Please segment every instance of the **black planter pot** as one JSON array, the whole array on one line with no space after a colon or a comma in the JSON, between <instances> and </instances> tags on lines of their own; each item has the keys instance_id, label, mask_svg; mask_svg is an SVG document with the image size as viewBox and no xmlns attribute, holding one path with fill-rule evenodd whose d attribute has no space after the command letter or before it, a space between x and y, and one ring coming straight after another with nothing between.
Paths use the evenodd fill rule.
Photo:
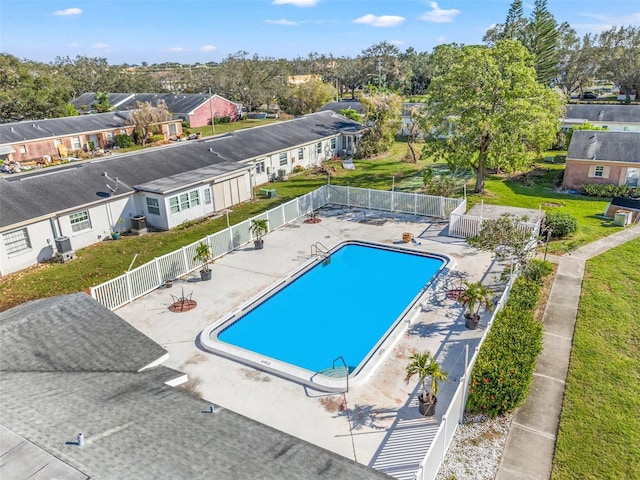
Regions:
<instances>
[{"instance_id":1,"label":"black planter pot","mask_svg":"<svg viewBox=\"0 0 640 480\"><path fill-rule=\"evenodd\" d=\"M201 270L200 273L201 279L202 281L206 281L211 280L212 276L212 271L211 269L207 269L205 270Z\"/></svg>"},{"instance_id":2,"label":"black planter pot","mask_svg":"<svg viewBox=\"0 0 640 480\"><path fill-rule=\"evenodd\" d=\"M466 315L465 313L465 324L466 328L473 330L477 329L478 324L480 319L480 316L476 314L471 314L467 313Z\"/></svg>"},{"instance_id":3,"label":"black planter pot","mask_svg":"<svg viewBox=\"0 0 640 480\"><path fill-rule=\"evenodd\" d=\"M425 402L421 393L418 397L419 407L419 413L424 416L434 416L436 410L437 398L433 396L433 402L429 403Z\"/></svg>"},{"instance_id":4,"label":"black planter pot","mask_svg":"<svg viewBox=\"0 0 640 480\"><path fill-rule=\"evenodd\" d=\"M255 250L256 249L263 249L264 245L264 241L262 239L258 239L254 241Z\"/></svg>"}]
</instances>

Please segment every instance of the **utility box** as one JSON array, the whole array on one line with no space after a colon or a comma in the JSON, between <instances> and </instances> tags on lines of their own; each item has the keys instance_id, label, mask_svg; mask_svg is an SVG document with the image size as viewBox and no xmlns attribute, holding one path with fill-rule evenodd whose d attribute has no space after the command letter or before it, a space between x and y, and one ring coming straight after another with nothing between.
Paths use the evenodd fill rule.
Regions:
<instances>
[{"instance_id":1,"label":"utility box","mask_svg":"<svg viewBox=\"0 0 640 480\"><path fill-rule=\"evenodd\" d=\"M614 225L623 227L630 223L632 211L623 210L619 210L615 213L614 218Z\"/></svg>"}]
</instances>

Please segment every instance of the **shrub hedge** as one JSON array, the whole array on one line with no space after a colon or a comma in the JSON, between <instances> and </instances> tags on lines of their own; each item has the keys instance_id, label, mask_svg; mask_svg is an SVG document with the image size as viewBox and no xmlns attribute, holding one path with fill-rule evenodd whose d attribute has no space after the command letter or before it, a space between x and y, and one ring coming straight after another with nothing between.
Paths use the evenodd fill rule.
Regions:
<instances>
[{"instance_id":1,"label":"shrub hedge","mask_svg":"<svg viewBox=\"0 0 640 480\"><path fill-rule=\"evenodd\" d=\"M584 186L585 195L605 198L608 197L635 197L640 196L640 188L623 185L607 184L600 184L586 183Z\"/></svg>"},{"instance_id":2,"label":"shrub hedge","mask_svg":"<svg viewBox=\"0 0 640 480\"><path fill-rule=\"evenodd\" d=\"M467 411L471 413L484 413L493 417L504 414L523 404L530 389L537 358L542 348L542 325L534 319L534 313L542 282L520 276L515 282L506 305L497 315L492 326L482 346L471 374L469 395L467 402Z\"/></svg>"},{"instance_id":3,"label":"shrub hedge","mask_svg":"<svg viewBox=\"0 0 640 480\"><path fill-rule=\"evenodd\" d=\"M543 236L546 236L548 230L551 229L551 236L554 238L563 238L576 232L578 226L577 219L568 213L562 212L548 212L545 218L543 233Z\"/></svg>"}]
</instances>

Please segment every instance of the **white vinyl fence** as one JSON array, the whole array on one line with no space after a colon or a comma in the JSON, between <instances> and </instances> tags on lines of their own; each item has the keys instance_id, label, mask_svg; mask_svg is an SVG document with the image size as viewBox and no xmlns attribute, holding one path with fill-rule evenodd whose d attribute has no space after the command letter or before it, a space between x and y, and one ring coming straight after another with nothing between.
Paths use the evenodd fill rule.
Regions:
<instances>
[{"instance_id":1,"label":"white vinyl fence","mask_svg":"<svg viewBox=\"0 0 640 480\"><path fill-rule=\"evenodd\" d=\"M91 296L109 309L114 310L156 289L169 279L174 279L187 274L199 268L200 264L194 261L195 250L200 241L208 244L211 248L213 259L218 258L254 240L250 231L251 218L219 232L213 234L173 252L169 253L91 289ZM329 185L325 185L309 193L254 217L268 220L269 231L274 230L328 204L332 204L444 218L461 204L464 200L405 193Z\"/></svg>"},{"instance_id":2,"label":"white vinyl fence","mask_svg":"<svg viewBox=\"0 0 640 480\"><path fill-rule=\"evenodd\" d=\"M515 272L510 278L492 314L484 334L479 343L475 348L471 357L467 356L470 352L466 352L466 367L464 373L461 377L451 402L446 412L442 417L441 423L415 476L416 480L434 480L445 458L446 453L459 424L462 423L468 392L468 382L480 349L491 328L497 314L503 307L508 299L513 283L518 276Z\"/></svg>"},{"instance_id":3,"label":"white vinyl fence","mask_svg":"<svg viewBox=\"0 0 640 480\"><path fill-rule=\"evenodd\" d=\"M483 223L488 219L479 216L467 215L463 213L466 209L466 199L464 209L460 209L460 211L451 212L449 219L449 236L460 238L468 238L477 235L482 228ZM541 225L541 220L534 223L530 222L520 222L520 228L530 231L532 235L537 237L539 233Z\"/></svg>"}]
</instances>

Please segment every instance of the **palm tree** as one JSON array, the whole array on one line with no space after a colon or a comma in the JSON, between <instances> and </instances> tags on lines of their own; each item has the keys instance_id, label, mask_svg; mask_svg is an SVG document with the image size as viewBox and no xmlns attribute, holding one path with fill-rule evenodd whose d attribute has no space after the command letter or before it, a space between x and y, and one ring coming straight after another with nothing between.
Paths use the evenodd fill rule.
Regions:
<instances>
[{"instance_id":1,"label":"palm tree","mask_svg":"<svg viewBox=\"0 0 640 480\"><path fill-rule=\"evenodd\" d=\"M436 402L436 396L439 390L439 382L446 380L448 373L442 370L439 364L428 350L422 353L416 352L409 357L410 362L406 369L406 380L409 381L414 375L418 375L421 383L423 392L422 397L423 402L434 406ZM427 378L430 378L430 389L427 391Z\"/></svg>"},{"instance_id":2,"label":"palm tree","mask_svg":"<svg viewBox=\"0 0 640 480\"><path fill-rule=\"evenodd\" d=\"M483 307L485 311L492 311L493 307L492 300L495 293L480 282L471 283L466 281L464 283L465 290L459 295L459 300L462 306L466 306L468 310L466 314L475 319L479 319L479 312L481 307Z\"/></svg>"}]
</instances>

